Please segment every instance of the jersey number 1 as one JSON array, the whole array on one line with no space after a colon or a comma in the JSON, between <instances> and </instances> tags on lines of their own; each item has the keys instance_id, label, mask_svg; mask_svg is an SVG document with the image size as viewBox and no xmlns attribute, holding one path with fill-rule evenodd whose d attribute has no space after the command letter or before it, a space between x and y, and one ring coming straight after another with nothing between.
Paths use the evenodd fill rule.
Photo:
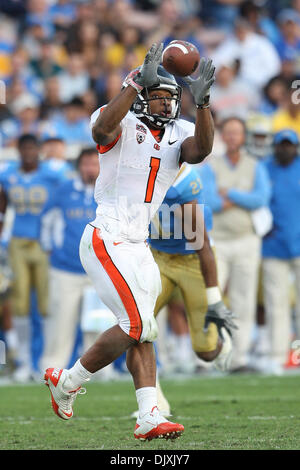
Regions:
<instances>
[{"instance_id":1,"label":"jersey number 1","mask_svg":"<svg viewBox=\"0 0 300 470\"><path fill-rule=\"evenodd\" d=\"M150 171L148 179L145 198L144 202L149 203L152 201L155 183L160 165L160 159L155 157L151 157L150 164Z\"/></svg>"}]
</instances>

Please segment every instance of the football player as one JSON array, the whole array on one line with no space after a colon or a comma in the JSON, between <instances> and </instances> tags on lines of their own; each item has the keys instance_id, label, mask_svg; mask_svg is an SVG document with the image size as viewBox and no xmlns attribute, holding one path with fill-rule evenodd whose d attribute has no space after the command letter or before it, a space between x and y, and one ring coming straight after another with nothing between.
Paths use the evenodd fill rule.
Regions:
<instances>
[{"instance_id":1,"label":"football player","mask_svg":"<svg viewBox=\"0 0 300 470\"><path fill-rule=\"evenodd\" d=\"M247 132L246 147L250 154L254 156L255 158L263 160L272 153L272 122L271 118L265 115L257 113L252 113L247 120L246 123Z\"/></svg>"},{"instance_id":2,"label":"football player","mask_svg":"<svg viewBox=\"0 0 300 470\"><path fill-rule=\"evenodd\" d=\"M18 146L20 157L18 166L10 168L1 175L0 208L0 233L2 232L5 213L8 205L14 209L15 216L12 228L12 236L9 243L9 251L11 266L13 273L12 291L11 300L15 326L19 339L19 356L20 367L14 372L14 379L24 382L32 377L30 345L30 320L29 316L31 288L36 289L38 308L40 313L45 316L47 312L48 260L39 243L41 214L44 207L54 186L54 180L42 170L39 161L39 143L34 135L26 134L19 137Z\"/></svg>"},{"instance_id":3,"label":"football player","mask_svg":"<svg viewBox=\"0 0 300 470\"><path fill-rule=\"evenodd\" d=\"M18 346L18 339L16 331L13 324L13 320L11 304L11 287L13 275L9 262L5 241L2 239L0 242L0 329L3 334L7 349L7 367L3 366L2 371L0 365L0 370L4 375L9 374L16 368L16 354Z\"/></svg>"},{"instance_id":4,"label":"football player","mask_svg":"<svg viewBox=\"0 0 300 470\"><path fill-rule=\"evenodd\" d=\"M66 144L64 140L58 136L54 137L49 137L45 139L41 146L41 154L43 158L41 165L42 169L48 176L53 178L57 183L57 180L65 181L67 179L75 176L74 168L71 163L67 161L67 151Z\"/></svg>"},{"instance_id":5,"label":"football player","mask_svg":"<svg viewBox=\"0 0 300 470\"><path fill-rule=\"evenodd\" d=\"M235 326L232 313L223 303L217 280L217 272L215 259L208 233L212 227L212 214L210 208L204 204L201 180L197 171L188 165L183 165L174 183L168 191L161 207L156 214L151 225L151 235L149 240L154 258L159 267L162 284L162 291L157 300L155 308L155 317L165 305L167 305L173 294L176 287L180 289L186 309L189 328L193 350L200 359L209 362L213 361L219 370L226 371L229 366L232 348L230 335ZM159 409L165 416L170 414L170 408L162 393L157 380ZM195 241L189 240L188 227L193 227ZM200 208L204 208L204 219L202 215Z\"/></svg>"},{"instance_id":6,"label":"football player","mask_svg":"<svg viewBox=\"0 0 300 470\"><path fill-rule=\"evenodd\" d=\"M70 178L61 183L46 205L41 221L41 244L44 250L50 253L48 319L47 329L44 335L44 349L41 361L41 367L47 368L50 362L55 366L59 364L68 366L74 345L76 335L80 306L85 288L90 286L90 282L80 262L78 248L82 232L88 222L94 219L96 208L96 203L93 196L95 182L99 172L98 152L95 147L82 149L77 161L78 174L74 178ZM67 337L63 334L68 329Z\"/></svg>"},{"instance_id":7,"label":"football player","mask_svg":"<svg viewBox=\"0 0 300 470\"><path fill-rule=\"evenodd\" d=\"M54 411L63 419L70 419L73 414L72 405L83 384L96 372L127 351L127 367L133 377L139 411L134 435L136 439L176 438L185 430L181 424L169 422L158 412L156 386L156 364L153 343L157 335L157 327L154 315L154 308L161 286L159 270L146 242L150 220L162 202L177 173L182 162L199 163L211 152L214 130L213 122L209 107L209 91L214 79L214 67L211 60L202 59L197 80L187 79L197 107L196 126L179 118L181 89L174 78L160 66L163 46L154 44L146 55L143 65L129 74L120 93L105 106L94 113L91 119L93 137L98 146L100 157L100 170L95 189L95 199L98 204L96 219L85 227L80 246L81 260L101 299L116 316L119 323L102 334L91 348L69 370L49 368L45 374L45 380L50 389Z\"/></svg>"}]
</instances>

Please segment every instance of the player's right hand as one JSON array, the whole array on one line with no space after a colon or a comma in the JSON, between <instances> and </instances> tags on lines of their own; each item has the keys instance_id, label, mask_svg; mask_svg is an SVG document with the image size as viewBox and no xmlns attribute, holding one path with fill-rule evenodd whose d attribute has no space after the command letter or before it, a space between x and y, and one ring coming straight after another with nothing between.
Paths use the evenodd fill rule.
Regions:
<instances>
[{"instance_id":1,"label":"player's right hand","mask_svg":"<svg viewBox=\"0 0 300 470\"><path fill-rule=\"evenodd\" d=\"M234 321L236 317L231 310L228 309L222 300L214 304L209 305L206 313L204 326L203 331L206 332L210 323L215 323L217 327L219 335L223 338L221 330L224 327L232 337L232 330L237 329L238 328Z\"/></svg>"},{"instance_id":2,"label":"player's right hand","mask_svg":"<svg viewBox=\"0 0 300 470\"><path fill-rule=\"evenodd\" d=\"M146 55L143 63L140 70L134 78L134 82L143 88L153 86L159 83L157 72L158 67L160 64L162 59L163 43L158 45L154 43L149 50Z\"/></svg>"}]
</instances>

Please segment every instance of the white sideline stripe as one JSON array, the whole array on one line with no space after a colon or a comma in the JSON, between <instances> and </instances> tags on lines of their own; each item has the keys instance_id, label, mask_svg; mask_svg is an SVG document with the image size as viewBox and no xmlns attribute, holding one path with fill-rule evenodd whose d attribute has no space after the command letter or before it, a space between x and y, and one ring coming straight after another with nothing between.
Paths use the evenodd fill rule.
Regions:
<instances>
[{"instance_id":1,"label":"white sideline stripe","mask_svg":"<svg viewBox=\"0 0 300 470\"><path fill-rule=\"evenodd\" d=\"M252 420L282 420L286 419L290 420L296 417L294 415L290 415L288 416L247 416L247 419ZM196 416L191 417L190 415L189 417L183 416L176 416L176 420L187 420L185 421L194 420ZM228 420L239 420L242 418L237 416L232 416L226 415L224 418Z\"/></svg>"},{"instance_id":2,"label":"white sideline stripe","mask_svg":"<svg viewBox=\"0 0 300 470\"><path fill-rule=\"evenodd\" d=\"M54 416L52 417L39 417L41 418L35 417L25 418L24 416L14 417L7 416L9 417L2 416L2 422L8 422L8 424L32 424L33 422L40 421L45 422L43 421L52 422L57 422L58 418ZM99 416L98 418L74 416L73 419L75 421L86 421L90 422L102 420L100 421L112 421L117 419L120 420L131 420L133 419L129 416L120 416L116 417L108 416Z\"/></svg>"},{"instance_id":3,"label":"white sideline stripe","mask_svg":"<svg viewBox=\"0 0 300 470\"><path fill-rule=\"evenodd\" d=\"M255 420L273 420L288 419L292 419L296 417L292 415L289 416L277 416L279 417L273 416L248 416L248 419Z\"/></svg>"},{"instance_id":4,"label":"white sideline stripe","mask_svg":"<svg viewBox=\"0 0 300 470\"><path fill-rule=\"evenodd\" d=\"M8 424L31 424L37 421L57 422L57 417L35 417L27 418L23 416L13 417L7 416L9 417L2 417L2 422L8 422ZM132 416L120 416L116 417L108 416L99 416L98 418L74 416L73 421L86 421L90 422L97 421L113 421L117 419L120 420L128 420L132 421ZM288 416L247 416L247 419L252 420L279 420L294 419L295 417L293 414ZM176 420L181 420L188 421L195 420L195 416L176 416ZM240 420L242 417L232 416L226 415L224 418L228 420Z\"/></svg>"}]
</instances>

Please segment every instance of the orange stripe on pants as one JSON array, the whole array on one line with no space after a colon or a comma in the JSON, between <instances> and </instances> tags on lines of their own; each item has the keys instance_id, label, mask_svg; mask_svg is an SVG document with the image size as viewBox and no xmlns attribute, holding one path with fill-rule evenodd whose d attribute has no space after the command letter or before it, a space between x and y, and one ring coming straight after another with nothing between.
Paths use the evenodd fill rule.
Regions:
<instances>
[{"instance_id":1,"label":"orange stripe on pants","mask_svg":"<svg viewBox=\"0 0 300 470\"><path fill-rule=\"evenodd\" d=\"M98 259L114 285L119 295L127 313L130 321L130 329L129 336L139 341L142 331L142 324L141 319L137 305L132 293L127 283L111 259L106 249L104 242L100 236L100 230L95 228L93 234L92 242L94 251Z\"/></svg>"}]
</instances>

